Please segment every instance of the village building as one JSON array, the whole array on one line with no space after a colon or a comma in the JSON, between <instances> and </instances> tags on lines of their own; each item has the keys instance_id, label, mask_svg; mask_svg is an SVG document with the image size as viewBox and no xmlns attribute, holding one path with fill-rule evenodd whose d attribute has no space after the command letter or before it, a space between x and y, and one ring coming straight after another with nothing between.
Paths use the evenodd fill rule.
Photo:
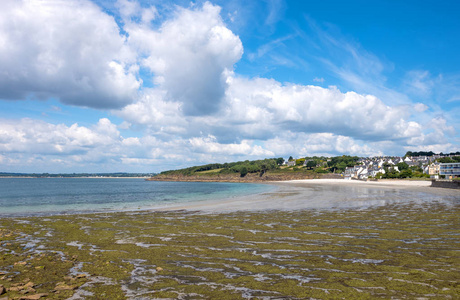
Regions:
<instances>
[{"instance_id":1,"label":"village building","mask_svg":"<svg viewBox=\"0 0 460 300\"><path fill-rule=\"evenodd\" d=\"M292 161L287 161L286 165L287 163L287 166L291 167L289 166L295 166L296 163L295 160L290 160Z\"/></svg>"},{"instance_id":2,"label":"village building","mask_svg":"<svg viewBox=\"0 0 460 300\"><path fill-rule=\"evenodd\" d=\"M435 177L438 175L439 175L440 169L440 164L438 164L432 163L434 164L427 165L424 169L424 173L428 174L429 176L434 178Z\"/></svg>"},{"instance_id":3,"label":"village building","mask_svg":"<svg viewBox=\"0 0 460 300\"><path fill-rule=\"evenodd\" d=\"M397 157L381 156L360 158L354 167L347 167L341 175L346 179L353 179L366 180L369 178L374 178L387 173L385 172L402 172L405 168L400 170L401 164L404 163L408 165L413 172L419 168L421 168L421 172L428 175L432 178L438 179L440 175L444 175L448 178L460 177L460 163L439 164L436 160L443 157L448 157L448 155L435 155L433 156L415 156ZM289 166L296 166L296 160L284 162ZM305 167L312 159L305 159L302 166ZM325 161L316 166L327 165L327 161Z\"/></svg>"},{"instance_id":4,"label":"village building","mask_svg":"<svg viewBox=\"0 0 460 300\"><path fill-rule=\"evenodd\" d=\"M451 179L456 178L460 176L460 163L441 163L440 166L439 174L442 175L444 175L446 178Z\"/></svg>"}]
</instances>

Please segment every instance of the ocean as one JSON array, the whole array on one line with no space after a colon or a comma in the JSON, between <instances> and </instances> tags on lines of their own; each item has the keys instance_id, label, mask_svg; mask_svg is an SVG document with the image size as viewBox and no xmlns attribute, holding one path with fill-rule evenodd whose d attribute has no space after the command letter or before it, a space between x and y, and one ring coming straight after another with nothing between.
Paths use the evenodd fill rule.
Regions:
<instances>
[{"instance_id":1,"label":"ocean","mask_svg":"<svg viewBox=\"0 0 460 300\"><path fill-rule=\"evenodd\" d=\"M225 199L261 193L273 190L273 186L258 184L232 183L176 182L168 182L148 181L138 178L0 178L0 217L17 216L64 214L137 210L156 208L166 208L172 205L200 201Z\"/></svg>"}]
</instances>

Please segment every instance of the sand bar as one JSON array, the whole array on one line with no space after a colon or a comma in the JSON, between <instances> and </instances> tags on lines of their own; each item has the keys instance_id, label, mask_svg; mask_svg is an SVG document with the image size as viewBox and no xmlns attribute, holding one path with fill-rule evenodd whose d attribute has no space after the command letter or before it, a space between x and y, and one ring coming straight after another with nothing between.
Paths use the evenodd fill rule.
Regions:
<instances>
[{"instance_id":1,"label":"sand bar","mask_svg":"<svg viewBox=\"0 0 460 300\"><path fill-rule=\"evenodd\" d=\"M305 180L298 180L275 182L268 183L276 187L273 191L256 195L217 200L201 201L185 204L180 204L159 208L151 208L155 210L189 210L215 213L237 211L295 210L310 209L333 209L364 208L374 206L383 206L388 204L412 202L421 204L434 201L446 204L458 203L460 199L460 190L432 188L430 181L399 180L365 181L333 179L307 179Z\"/></svg>"}]
</instances>

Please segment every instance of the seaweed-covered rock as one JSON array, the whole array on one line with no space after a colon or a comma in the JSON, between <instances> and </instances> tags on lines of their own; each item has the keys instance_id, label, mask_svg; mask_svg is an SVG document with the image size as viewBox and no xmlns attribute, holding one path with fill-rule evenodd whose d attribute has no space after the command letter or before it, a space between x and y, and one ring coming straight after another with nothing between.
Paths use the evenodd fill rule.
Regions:
<instances>
[{"instance_id":1,"label":"seaweed-covered rock","mask_svg":"<svg viewBox=\"0 0 460 300\"><path fill-rule=\"evenodd\" d=\"M68 285L62 282L61 282L56 285L55 290L59 291L66 290L73 290L77 288L79 286L73 285Z\"/></svg>"},{"instance_id":2,"label":"seaweed-covered rock","mask_svg":"<svg viewBox=\"0 0 460 300\"><path fill-rule=\"evenodd\" d=\"M48 295L47 293L40 293L42 294L37 294L25 296L20 297L19 299L22 300L37 300L43 297L49 296Z\"/></svg>"}]
</instances>

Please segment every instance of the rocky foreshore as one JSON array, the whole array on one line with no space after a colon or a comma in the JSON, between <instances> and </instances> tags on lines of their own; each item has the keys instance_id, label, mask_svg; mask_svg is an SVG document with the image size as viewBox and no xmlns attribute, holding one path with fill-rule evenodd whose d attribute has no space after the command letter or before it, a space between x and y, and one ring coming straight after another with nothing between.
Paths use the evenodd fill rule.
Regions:
<instances>
[{"instance_id":1,"label":"rocky foreshore","mask_svg":"<svg viewBox=\"0 0 460 300\"><path fill-rule=\"evenodd\" d=\"M460 231L458 224L460 209L458 205L448 205L434 201L429 203L393 203L383 206L356 209L326 210L305 209L284 211L278 210L205 214L180 210L165 212L134 212L18 218L0 218L0 299L257 299L457 299L460 292L459 281L458 238ZM279 203L287 200L278 196Z\"/></svg>"},{"instance_id":2,"label":"rocky foreshore","mask_svg":"<svg viewBox=\"0 0 460 300\"><path fill-rule=\"evenodd\" d=\"M340 179L344 177L336 174L323 174L287 173L269 173L261 176L257 173L252 174L248 174L244 177L242 177L237 173L235 174L192 175L188 176L184 175L168 175L160 174L147 179L149 181L169 181L192 182L230 182L253 183L258 182L281 181L308 179Z\"/></svg>"}]
</instances>

